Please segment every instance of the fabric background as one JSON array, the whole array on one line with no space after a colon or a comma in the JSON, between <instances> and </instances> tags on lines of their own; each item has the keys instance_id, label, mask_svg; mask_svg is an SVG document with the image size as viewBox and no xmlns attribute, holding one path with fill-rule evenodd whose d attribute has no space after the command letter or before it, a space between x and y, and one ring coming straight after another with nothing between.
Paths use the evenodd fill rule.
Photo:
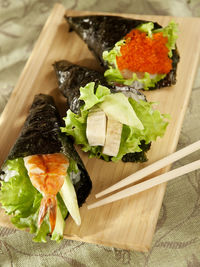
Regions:
<instances>
[{"instance_id":1,"label":"fabric background","mask_svg":"<svg viewBox=\"0 0 200 267\"><path fill-rule=\"evenodd\" d=\"M45 244L32 243L32 236L26 232L4 228L0 228L0 267L14 266L18 267L25 266L75 266L79 267L90 266L145 266L151 267L156 266L166 267L170 266L177 267L181 266L196 267L200 267L200 171L197 171L168 183L167 188L150 252L145 253L123 250L78 242L65 240L59 244L50 241ZM182 16L200 16L200 0L169 0L165 1L153 0L149 1L145 0L117 0L113 1L97 0L65 0L61 1L51 0L0 0L0 114L4 107L31 52L34 44L55 2L60 2L68 9L99 11L131 13ZM200 70L198 70L192 93L179 140L178 149L179 149L199 139L200 119ZM197 152L173 165L173 168L189 163L200 158L200 152Z\"/></svg>"}]
</instances>

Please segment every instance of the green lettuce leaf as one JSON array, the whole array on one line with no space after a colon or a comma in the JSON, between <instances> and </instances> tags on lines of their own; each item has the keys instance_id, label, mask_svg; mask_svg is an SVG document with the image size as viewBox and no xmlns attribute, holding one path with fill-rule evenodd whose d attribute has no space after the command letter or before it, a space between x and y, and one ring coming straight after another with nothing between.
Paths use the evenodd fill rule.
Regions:
<instances>
[{"instance_id":1,"label":"green lettuce leaf","mask_svg":"<svg viewBox=\"0 0 200 267\"><path fill-rule=\"evenodd\" d=\"M95 84L94 82L89 82L85 87L81 87L80 90L80 95L79 99L84 101L85 103L84 107L84 111L87 110L88 110L93 106L103 101L104 101L105 96L109 95L110 94L110 90L106 87L101 85L98 86L96 91L94 94L94 90Z\"/></svg>"},{"instance_id":2,"label":"green lettuce leaf","mask_svg":"<svg viewBox=\"0 0 200 267\"><path fill-rule=\"evenodd\" d=\"M162 32L164 36L168 38L168 41L166 46L168 47L169 51L168 55L170 56L168 57L172 57L172 50L175 49L176 41L178 37L178 24L173 21L171 21L165 28L161 28L153 31L153 33L160 32Z\"/></svg>"},{"instance_id":3,"label":"green lettuce leaf","mask_svg":"<svg viewBox=\"0 0 200 267\"><path fill-rule=\"evenodd\" d=\"M137 29L141 31L142 32L146 32L151 39L153 33L152 32L153 28L154 30L154 23L152 22L148 22L150 23L145 23L138 26Z\"/></svg>"},{"instance_id":4,"label":"green lettuce leaf","mask_svg":"<svg viewBox=\"0 0 200 267\"><path fill-rule=\"evenodd\" d=\"M14 171L13 176L7 181L2 181L1 184L0 197L0 201L7 214L12 215L11 222L18 228L22 229L29 228L30 233L35 234L33 241L38 242L46 242L46 237L50 232L49 215L47 214L39 229L37 224L39 209L42 198L41 193L35 189L30 180L27 171L25 167L23 158L19 158L14 160L8 160L5 165L5 168L9 171ZM64 220L68 212L60 196L57 194L58 207L62 215L62 220ZM59 242L61 238L57 234L57 238L54 234L54 240Z\"/></svg>"},{"instance_id":5,"label":"green lettuce leaf","mask_svg":"<svg viewBox=\"0 0 200 267\"><path fill-rule=\"evenodd\" d=\"M158 110L154 109L154 107L155 103L142 101L138 102L130 98L129 97L129 101L134 109L137 115L140 119L144 126L144 129L140 132L138 132L136 128L135 133L136 131L138 135L143 135L144 137L143 139L148 143L152 141L156 141L157 137L163 137L167 127L168 123L165 119L169 119L171 117L167 114L161 114Z\"/></svg>"},{"instance_id":6,"label":"green lettuce leaf","mask_svg":"<svg viewBox=\"0 0 200 267\"><path fill-rule=\"evenodd\" d=\"M125 43L125 40L121 40L117 42L112 50L108 51L104 51L103 54L103 59L108 62L108 63L112 65L117 66L116 58L117 56L121 56L120 50L122 45L126 44Z\"/></svg>"},{"instance_id":7,"label":"green lettuce leaf","mask_svg":"<svg viewBox=\"0 0 200 267\"><path fill-rule=\"evenodd\" d=\"M128 153L133 153L141 151L140 144L143 139L146 143L153 141L155 141L158 136L162 137L166 129L168 123L165 119L169 117L161 114L158 110L153 109L153 103L143 101L137 102L131 98L127 98L128 102L131 106L142 126L143 127L135 127L123 124L123 128L121 137L121 141L119 151L117 156L110 159L113 161L117 161L121 160L124 155ZM80 110L80 114L76 114L69 110L67 111L67 115L64 119L65 123L65 127L61 127L61 131L73 137L76 144L81 145L83 151L89 152L89 157L95 157L99 158L103 157L104 160L109 160L108 156L102 153L102 146L90 146L87 139L86 135L87 119L88 111L85 106L85 105L92 107L99 104L101 108L104 102L100 100L105 99L114 95L118 95L118 93L114 94L109 93L109 96L107 90L104 90L105 96L102 92L100 99L97 95L98 93L98 87L95 94L91 88L91 84L84 88L88 88L88 92L82 88L82 91L84 91L84 96L82 95L81 99L87 103L82 106ZM117 105L117 110L115 105L115 110L118 115L121 111L121 106ZM93 106L91 100L93 98ZM96 100L99 99L99 102ZM90 95L92 94L96 96Z\"/></svg>"},{"instance_id":8,"label":"green lettuce leaf","mask_svg":"<svg viewBox=\"0 0 200 267\"><path fill-rule=\"evenodd\" d=\"M67 135L73 136L75 140L75 143L79 145L83 145L83 150L86 152L90 150L90 147L87 141L86 132L86 124L88 112L87 110L83 110L82 106L81 108L81 112L80 114L76 114L74 113L70 110L68 110L65 118L63 118L65 122L65 127L61 127L61 131L65 133L67 133Z\"/></svg>"},{"instance_id":9,"label":"green lettuce leaf","mask_svg":"<svg viewBox=\"0 0 200 267\"><path fill-rule=\"evenodd\" d=\"M151 77L149 73L145 72L143 78L139 79L135 73L133 73L132 78L128 79L125 79L118 68L116 58L117 56L121 56L120 50L121 46L125 44L125 40L119 40L121 41L117 42L112 50L103 52L103 59L108 63L109 69L105 71L104 75L110 84L114 83L118 83L131 86L134 82L139 82L139 84L143 84L143 90L147 90L151 87L155 87L156 83L162 79L167 75L165 74L157 74L152 76L154 77ZM168 41L166 45L169 50L169 54L168 52L169 57L172 57L172 50L175 49L176 39L177 41L178 36L177 31L178 33L178 25L173 21L171 21L165 28L161 28L154 30L154 24L151 22L139 25L137 28L143 32L146 32L151 39L153 35L153 33L159 32L163 32L163 35L168 38Z\"/></svg>"},{"instance_id":10,"label":"green lettuce leaf","mask_svg":"<svg viewBox=\"0 0 200 267\"><path fill-rule=\"evenodd\" d=\"M40 202L42 198L41 194L33 187L27 173L27 171L24 165L24 162L22 158L19 158L19 159L7 161L6 166L10 171L15 171L16 175L11 178L8 182L1 182L0 199L1 202L8 214L11 214L16 212L20 214L28 214L31 208L31 211L35 211L35 210L40 203Z\"/></svg>"}]
</instances>

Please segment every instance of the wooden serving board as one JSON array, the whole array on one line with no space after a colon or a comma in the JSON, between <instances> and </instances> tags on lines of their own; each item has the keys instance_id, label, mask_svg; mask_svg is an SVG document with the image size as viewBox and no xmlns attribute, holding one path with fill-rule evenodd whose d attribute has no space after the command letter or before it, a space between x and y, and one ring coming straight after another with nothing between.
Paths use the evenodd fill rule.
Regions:
<instances>
[{"instance_id":1,"label":"wooden serving board","mask_svg":"<svg viewBox=\"0 0 200 267\"><path fill-rule=\"evenodd\" d=\"M90 12L66 11L62 5L56 4L42 31L38 40L0 119L0 165L5 160L10 149L17 137L23 124L35 94L40 93L48 93L54 96L57 104L64 116L65 100L58 91L56 79L52 65L57 60L66 59L72 62L98 69L100 67L81 39L73 32L68 32L68 26L63 18L64 14L72 15L95 14ZM200 24L200 19L196 18L176 18L160 16L151 16L120 14L126 17L155 21L164 26L172 19L178 22L180 31L177 43L181 58L178 68L177 83L175 86L145 93L149 101L154 101L159 102L159 108L162 113L169 113L171 116L171 120L164 137L152 144L152 147L148 154L149 161L145 164L123 163L107 163L101 160L93 159L88 159L86 154L79 151L93 182L93 189L91 195L87 198L87 203L92 203L95 199L94 195L98 192L147 165L152 163L175 151L177 144L184 116L190 95L194 78L198 63L200 48L200 36L199 32ZM65 233L66 238L116 247L126 249L132 249L142 251L147 251L150 247L157 220L165 191L166 183L136 195L93 210L88 210L85 203L81 209L82 223L80 227L76 226L71 218L67 218ZM9 221L9 218L1 209L0 214L0 225L9 227L13 227ZM165 172L171 167L169 166L156 173L159 174Z\"/></svg>"}]
</instances>

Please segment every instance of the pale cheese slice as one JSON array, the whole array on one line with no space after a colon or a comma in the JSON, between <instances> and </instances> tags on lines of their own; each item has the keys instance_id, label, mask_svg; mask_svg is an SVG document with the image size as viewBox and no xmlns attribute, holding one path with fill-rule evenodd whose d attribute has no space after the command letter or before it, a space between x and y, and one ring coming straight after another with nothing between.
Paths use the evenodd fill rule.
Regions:
<instances>
[{"instance_id":1,"label":"pale cheese slice","mask_svg":"<svg viewBox=\"0 0 200 267\"><path fill-rule=\"evenodd\" d=\"M86 137L87 135L88 142L90 146L104 146L106 133L106 116L103 110L102 110L98 108L94 108L89 111L89 113L87 118Z\"/></svg>"},{"instance_id":2,"label":"pale cheese slice","mask_svg":"<svg viewBox=\"0 0 200 267\"><path fill-rule=\"evenodd\" d=\"M107 123L106 138L102 153L111 156L117 156L117 153L118 155L121 140L121 136L123 124L118 121L111 119L113 118L108 117L107 119Z\"/></svg>"}]
</instances>

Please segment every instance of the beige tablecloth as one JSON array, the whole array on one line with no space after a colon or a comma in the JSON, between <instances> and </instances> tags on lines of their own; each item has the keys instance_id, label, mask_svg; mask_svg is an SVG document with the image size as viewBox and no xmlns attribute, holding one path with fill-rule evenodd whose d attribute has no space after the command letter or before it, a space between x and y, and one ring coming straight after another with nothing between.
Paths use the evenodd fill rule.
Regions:
<instances>
[{"instance_id":1,"label":"beige tablecloth","mask_svg":"<svg viewBox=\"0 0 200 267\"><path fill-rule=\"evenodd\" d=\"M200 266L200 172L197 171L168 183L167 189L160 214L150 253L142 253L65 240L59 244L50 241L45 244L41 244L33 243L31 235L23 231L0 228L0 266L33 266L106 266L110 267L115 266L155 266L168 267L183 266L194 267ZM56 0L0 0L0 111L1 113L31 52L34 44ZM62 3L66 8L82 10L148 14L182 16L200 16L200 0L169 0L165 1L153 0L149 1L145 0L117 0L113 1L99 0L65 0L56 2ZM200 119L200 73L198 70L188 109L186 114L178 145L179 149L199 139ZM173 165L174 168L185 164L200 158L200 152L197 152Z\"/></svg>"}]
</instances>

